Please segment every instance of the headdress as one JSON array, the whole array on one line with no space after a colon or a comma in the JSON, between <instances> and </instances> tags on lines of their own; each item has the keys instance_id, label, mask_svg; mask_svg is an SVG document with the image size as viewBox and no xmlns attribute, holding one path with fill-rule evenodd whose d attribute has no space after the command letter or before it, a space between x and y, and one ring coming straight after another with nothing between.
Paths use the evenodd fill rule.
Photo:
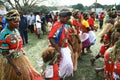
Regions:
<instances>
[{"instance_id":1,"label":"headdress","mask_svg":"<svg viewBox=\"0 0 120 80\"><path fill-rule=\"evenodd\" d=\"M77 15L79 12L79 10L73 10L72 13L73 16Z\"/></svg>"},{"instance_id":2,"label":"headdress","mask_svg":"<svg viewBox=\"0 0 120 80\"><path fill-rule=\"evenodd\" d=\"M20 15L18 11L16 10L12 10L8 11L8 12L5 17L6 17L6 18L8 21L18 18L20 19Z\"/></svg>"},{"instance_id":3,"label":"headdress","mask_svg":"<svg viewBox=\"0 0 120 80\"><path fill-rule=\"evenodd\" d=\"M62 9L59 14L60 17L65 17L73 15L72 14L72 12L70 10L66 9Z\"/></svg>"}]
</instances>

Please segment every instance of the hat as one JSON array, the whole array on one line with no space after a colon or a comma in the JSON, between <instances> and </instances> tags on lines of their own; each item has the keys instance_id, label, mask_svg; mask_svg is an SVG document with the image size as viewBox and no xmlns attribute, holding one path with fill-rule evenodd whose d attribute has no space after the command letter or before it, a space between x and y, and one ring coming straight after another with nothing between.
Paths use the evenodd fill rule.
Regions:
<instances>
[{"instance_id":1,"label":"hat","mask_svg":"<svg viewBox=\"0 0 120 80\"><path fill-rule=\"evenodd\" d=\"M64 17L71 16L72 15L72 11L71 13L68 9L64 9L60 11L59 15L60 17Z\"/></svg>"},{"instance_id":2,"label":"hat","mask_svg":"<svg viewBox=\"0 0 120 80\"><path fill-rule=\"evenodd\" d=\"M8 11L8 12L5 17L6 17L6 18L8 21L18 18L20 19L20 15L18 11L16 10L12 10Z\"/></svg>"},{"instance_id":3,"label":"hat","mask_svg":"<svg viewBox=\"0 0 120 80\"><path fill-rule=\"evenodd\" d=\"M72 13L73 16L77 15L79 12L79 10L73 10Z\"/></svg>"}]
</instances>

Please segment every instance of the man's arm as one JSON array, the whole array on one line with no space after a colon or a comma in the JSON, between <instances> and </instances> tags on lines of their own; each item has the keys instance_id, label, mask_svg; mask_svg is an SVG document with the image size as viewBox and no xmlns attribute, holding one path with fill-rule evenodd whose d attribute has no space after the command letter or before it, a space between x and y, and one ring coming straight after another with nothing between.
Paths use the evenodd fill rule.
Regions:
<instances>
[{"instance_id":1,"label":"man's arm","mask_svg":"<svg viewBox=\"0 0 120 80\"><path fill-rule=\"evenodd\" d=\"M59 45L55 43L55 39L53 38L49 38L49 40L52 46L55 47L56 50L60 53L62 53L60 51L60 47L58 46Z\"/></svg>"}]
</instances>

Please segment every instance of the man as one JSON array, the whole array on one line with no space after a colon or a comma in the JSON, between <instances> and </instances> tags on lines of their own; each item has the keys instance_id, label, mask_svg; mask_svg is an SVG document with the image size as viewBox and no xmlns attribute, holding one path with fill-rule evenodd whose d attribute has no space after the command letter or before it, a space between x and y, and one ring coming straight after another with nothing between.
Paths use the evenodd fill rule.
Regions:
<instances>
[{"instance_id":1,"label":"man","mask_svg":"<svg viewBox=\"0 0 120 80\"><path fill-rule=\"evenodd\" d=\"M28 17L28 28L29 28L31 33L35 32L34 31L34 16L32 12L31 12L29 16Z\"/></svg>"},{"instance_id":2,"label":"man","mask_svg":"<svg viewBox=\"0 0 120 80\"><path fill-rule=\"evenodd\" d=\"M56 21L53 25L51 31L48 36L48 38L52 46L56 47L55 48L58 52L59 54L60 52L61 58L59 65L59 71L60 69L59 73L60 71L59 75L61 78L65 78L67 76L71 76L69 75L73 74L73 65L71 57L71 52L69 48L68 47L68 41L70 42L68 39L68 31L66 27L65 28L65 24L67 24L70 18L70 17L72 14L70 11L66 10L62 10L59 14L59 21Z\"/></svg>"},{"instance_id":3,"label":"man","mask_svg":"<svg viewBox=\"0 0 120 80\"><path fill-rule=\"evenodd\" d=\"M100 25L99 23L100 27L100 29L102 29L104 18L105 14L104 16L104 12L101 12L100 15L99 21Z\"/></svg>"},{"instance_id":4,"label":"man","mask_svg":"<svg viewBox=\"0 0 120 80\"><path fill-rule=\"evenodd\" d=\"M41 39L41 35L40 37L41 33L41 25L42 21L41 20L40 13L38 12L36 12L35 17L35 22L37 31L37 35L38 39Z\"/></svg>"},{"instance_id":5,"label":"man","mask_svg":"<svg viewBox=\"0 0 120 80\"><path fill-rule=\"evenodd\" d=\"M24 13L20 12L20 16L19 29L20 34L23 40L23 45L28 44L28 31L27 28L28 30L27 18L23 16L23 14Z\"/></svg>"}]
</instances>

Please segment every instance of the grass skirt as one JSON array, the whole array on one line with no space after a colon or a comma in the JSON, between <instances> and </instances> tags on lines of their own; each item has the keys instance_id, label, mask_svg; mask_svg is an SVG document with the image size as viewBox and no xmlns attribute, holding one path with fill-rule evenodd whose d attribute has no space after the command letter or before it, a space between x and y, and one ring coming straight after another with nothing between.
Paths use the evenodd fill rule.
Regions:
<instances>
[{"instance_id":1,"label":"grass skirt","mask_svg":"<svg viewBox=\"0 0 120 80\"><path fill-rule=\"evenodd\" d=\"M18 68L22 74L21 76L18 76L13 68L9 63L5 63L3 60L3 59L0 58L0 80L33 80L38 77L40 76L37 71L33 68L27 57L24 55L21 56L15 59L13 57L13 61L14 63Z\"/></svg>"}]
</instances>

